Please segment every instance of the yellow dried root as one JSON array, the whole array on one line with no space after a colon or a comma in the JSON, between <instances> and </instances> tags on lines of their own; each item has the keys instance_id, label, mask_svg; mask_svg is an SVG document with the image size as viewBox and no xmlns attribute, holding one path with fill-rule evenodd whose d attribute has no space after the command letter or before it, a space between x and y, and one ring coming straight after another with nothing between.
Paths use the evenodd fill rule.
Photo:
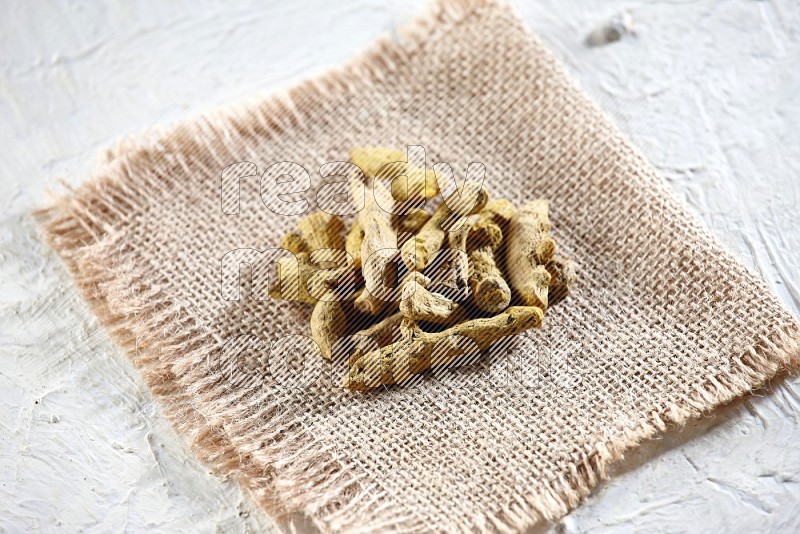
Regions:
<instances>
[{"instance_id":1,"label":"yellow dried root","mask_svg":"<svg viewBox=\"0 0 800 534\"><path fill-rule=\"evenodd\" d=\"M517 211L513 203L507 199L501 198L498 198L489 200L485 207L480 213L481 221L491 221L500 225L504 230Z\"/></svg>"},{"instance_id":2,"label":"yellow dried root","mask_svg":"<svg viewBox=\"0 0 800 534\"><path fill-rule=\"evenodd\" d=\"M357 217L353 222L345 238L345 250L353 259L353 266L360 269L362 265L361 250L364 238L364 231Z\"/></svg>"},{"instance_id":3,"label":"yellow dried root","mask_svg":"<svg viewBox=\"0 0 800 534\"><path fill-rule=\"evenodd\" d=\"M565 298L569 293L577 278L573 261L556 255L551 261L546 264L546 268L551 277L548 292L548 305L552 306Z\"/></svg>"},{"instance_id":4,"label":"yellow dried root","mask_svg":"<svg viewBox=\"0 0 800 534\"><path fill-rule=\"evenodd\" d=\"M411 208L404 212L400 212L393 214L393 224L397 230L398 234L398 247L401 248L406 242L414 237L419 230L430 218L431 214L422 209Z\"/></svg>"},{"instance_id":5,"label":"yellow dried root","mask_svg":"<svg viewBox=\"0 0 800 534\"><path fill-rule=\"evenodd\" d=\"M323 211L316 211L301 219L298 223L299 232L306 244L309 252L322 249L344 249L344 242L343 238L344 230L344 226L340 218L335 215L327 213Z\"/></svg>"},{"instance_id":6,"label":"yellow dried root","mask_svg":"<svg viewBox=\"0 0 800 534\"><path fill-rule=\"evenodd\" d=\"M357 147L351 151L350 157L352 162L358 166L369 177L384 179L391 179L391 196L399 202L404 202L410 199L430 199L437 195L439 191L438 184L433 169L424 169L404 162L407 157L406 151L379 147ZM397 162L397 165L383 169L386 165Z\"/></svg>"},{"instance_id":7,"label":"yellow dried root","mask_svg":"<svg viewBox=\"0 0 800 534\"><path fill-rule=\"evenodd\" d=\"M556 245L550 234L552 227L549 216L549 201L545 199L537 199L522 206L510 221L516 242L525 243L526 254L532 258L537 265L543 265L552 259L555 253Z\"/></svg>"},{"instance_id":8,"label":"yellow dried root","mask_svg":"<svg viewBox=\"0 0 800 534\"><path fill-rule=\"evenodd\" d=\"M404 202L410 199L431 199L439 193L439 189L434 170L432 169L423 169L408 165L404 171L400 171L396 176L392 178L391 187L391 193L394 199L399 202Z\"/></svg>"},{"instance_id":9,"label":"yellow dried root","mask_svg":"<svg viewBox=\"0 0 800 534\"><path fill-rule=\"evenodd\" d=\"M494 250L488 246L484 246L472 250L469 257L473 270L469 278L469 284L476 306L483 311L491 313L497 313L507 308L511 300L511 291L500 270L496 264Z\"/></svg>"},{"instance_id":10,"label":"yellow dried root","mask_svg":"<svg viewBox=\"0 0 800 534\"><path fill-rule=\"evenodd\" d=\"M277 262L277 277L271 276L269 282L269 295L274 298L289 301L297 301L316 305L318 299L312 295L320 295L326 292L341 290L347 292L340 295L341 299L351 297L358 282L358 272L351 267L323 268L311 263L307 255L300 254L295 258L280 258Z\"/></svg>"},{"instance_id":11,"label":"yellow dried root","mask_svg":"<svg viewBox=\"0 0 800 534\"><path fill-rule=\"evenodd\" d=\"M331 359L333 351L334 345L336 341L346 334L347 324L347 318L340 301L318 301L314 307L311 315L310 326L312 337L317 344L324 359Z\"/></svg>"},{"instance_id":12,"label":"yellow dried root","mask_svg":"<svg viewBox=\"0 0 800 534\"><path fill-rule=\"evenodd\" d=\"M430 284L430 279L417 272L412 272L403 283L401 295L400 310L403 316L414 321L422 321L440 324L449 325L466 318L466 310L458 304L438 293L430 292L427 288Z\"/></svg>"},{"instance_id":13,"label":"yellow dried root","mask_svg":"<svg viewBox=\"0 0 800 534\"><path fill-rule=\"evenodd\" d=\"M509 307L504 313L488 318L474 319L461 323L441 332L427 333L415 328L411 334L400 341L366 354L357 360L348 373L344 385L349 390L369 390L380 386L400 382L433 366L447 364L463 354L462 338L468 338L476 344L479 350L484 350L500 338L517 334L529 329L541 326L543 313L539 307Z\"/></svg>"},{"instance_id":14,"label":"yellow dried root","mask_svg":"<svg viewBox=\"0 0 800 534\"><path fill-rule=\"evenodd\" d=\"M364 233L361 249L361 259L363 279L367 290L357 297L355 305L359 311L373 315L379 314L387 303L374 294L382 287L386 285L392 286L395 282L393 265L385 261L384 252L397 248L397 234L391 223L391 214L380 207L390 205L391 201L385 188L379 180L373 180L373 194L366 193L365 198L365 207L359 212L358 219ZM359 176L355 176L350 180L356 199L364 185Z\"/></svg>"},{"instance_id":15,"label":"yellow dried root","mask_svg":"<svg viewBox=\"0 0 800 534\"><path fill-rule=\"evenodd\" d=\"M461 189L453 192L444 202L446 209L445 221L448 217L457 219L466 217L478 213L485 207L489 200L489 195L488 190L483 187L481 183L471 180L467 180Z\"/></svg>"},{"instance_id":16,"label":"yellow dried root","mask_svg":"<svg viewBox=\"0 0 800 534\"><path fill-rule=\"evenodd\" d=\"M360 357L376 348L380 348L390 344L393 340L394 334L399 331L401 324L405 317L400 311L384 318L380 321L356 333L349 336L348 339L352 345L349 350L348 365L355 363Z\"/></svg>"},{"instance_id":17,"label":"yellow dried root","mask_svg":"<svg viewBox=\"0 0 800 534\"><path fill-rule=\"evenodd\" d=\"M507 225L516 211L512 203L504 199L494 199L480 212L478 221L471 227L467 245L472 271L468 280L469 286L474 298L475 303L478 308L489 313L498 313L509 306L511 298L511 291L496 262L495 252L502 243L504 230L507 232Z\"/></svg>"},{"instance_id":18,"label":"yellow dried root","mask_svg":"<svg viewBox=\"0 0 800 534\"><path fill-rule=\"evenodd\" d=\"M526 305L546 308L548 304L548 289L550 281L550 275L545 267L546 263L553 259L555 251L555 241L550 237L551 225L549 218L549 202L544 199L537 199L522 206L512 218L509 225L509 234L506 246L506 266L512 286Z\"/></svg>"},{"instance_id":19,"label":"yellow dried root","mask_svg":"<svg viewBox=\"0 0 800 534\"><path fill-rule=\"evenodd\" d=\"M491 246L493 250L499 248L505 236L508 232L508 226L510 221L516 212L516 209L511 202L505 199L491 199L478 215L477 220L470 228L470 233L468 240L470 248L476 248L482 246Z\"/></svg>"},{"instance_id":20,"label":"yellow dried root","mask_svg":"<svg viewBox=\"0 0 800 534\"><path fill-rule=\"evenodd\" d=\"M298 223L298 230L286 233L282 239L281 248L293 253L306 271L313 269L312 265L317 263L325 267L336 267L337 263L333 261L321 261L312 260L312 253L318 250L339 249L344 249L343 233L344 225L339 217L322 211L317 211L301 219ZM279 266L289 281L298 274L300 266L294 265L291 260L283 259L279 261ZM309 296L304 285L298 291L290 291L292 297L283 300L299 300L305 302L316 302L315 298ZM280 289L280 283L271 285L270 292L278 295L288 293ZM325 252L320 255L325 257Z\"/></svg>"},{"instance_id":21,"label":"yellow dried root","mask_svg":"<svg viewBox=\"0 0 800 534\"><path fill-rule=\"evenodd\" d=\"M408 213L401 215L397 214L395 217L395 225L399 234L403 233L410 234L416 234L425 224L431 217L431 214L422 209L411 209Z\"/></svg>"},{"instance_id":22,"label":"yellow dried root","mask_svg":"<svg viewBox=\"0 0 800 534\"><path fill-rule=\"evenodd\" d=\"M479 215L471 215L461 227L447 234L450 257L446 263L446 267L449 272L450 279L446 285L451 285L456 291L467 287L470 274L470 261L467 253L468 245L467 241L473 226L479 219Z\"/></svg>"},{"instance_id":23,"label":"yellow dried root","mask_svg":"<svg viewBox=\"0 0 800 534\"><path fill-rule=\"evenodd\" d=\"M300 233L295 231L292 231L285 234L282 239L281 248L289 251L296 255L303 254L309 255L310 251L307 243Z\"/></svg>"},{"instance_id":24,"label":"yellow dried root","mask_svg":"<svg viewBox=\"0 0 800 534\"><path fill-rule=\"evenodd\" d=\"M401 258L410 271L421 271L428 266L441 247L446 235L443 225L451 221L450 217L467 217L481 210L486 204L488 200L488 193L477 181L467 181L460 192L456 191L444 202L438 206L434 213L419 231L415 237L404 244L401 251Z\"/></svg>"}]
</instances>

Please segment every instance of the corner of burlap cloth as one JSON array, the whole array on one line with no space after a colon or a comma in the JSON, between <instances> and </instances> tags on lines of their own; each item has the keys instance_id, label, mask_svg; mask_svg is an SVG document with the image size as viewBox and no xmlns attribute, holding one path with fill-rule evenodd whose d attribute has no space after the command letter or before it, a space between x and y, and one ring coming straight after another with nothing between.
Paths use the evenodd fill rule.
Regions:
<instances>
[{"instance_id":1,"label":"corner of burlap cloth","mask_svg":"<svg viewBox=\"0 0 800 534\"><path fill-rule=\"evenodd\" d=\"M242 484L271 515L304 512L324 531L520 530L543 518L556 519L580 503L626 449L746 393L798 365L800 327L772 293L716 242L505 5L489 0L442 0L392 40L387 38L344 67L277 95L185 122L169 130L125 141L103 155L94 178L39 214L49 242L65 262L98 317L133 360L174 425L205 464ZM220 260L229 250L274 248L297 218L275 215L259 201L259 174L242 172L239 211L230 215L220 208L220 175L227 165L249 161L260 172L275 162L297 161L315 177L305 198L312 203L321 183L317 170L323 162L345 160L353 145L425 146L429 162L446 161L461 175L471 161L485 163L489 191L519 202L540 196L552 199L554 233L562 250L578 262L579 283L573 295L547 313L544 328L516 337L511 349L462 368L431 374L414 386L355 396L336 388L336 373L309 350L304 368L292 369L281 358L283 344L308 334L308 310L296 304L247 297L228 302L220 294Z\"/></svg>"}]
</instances>

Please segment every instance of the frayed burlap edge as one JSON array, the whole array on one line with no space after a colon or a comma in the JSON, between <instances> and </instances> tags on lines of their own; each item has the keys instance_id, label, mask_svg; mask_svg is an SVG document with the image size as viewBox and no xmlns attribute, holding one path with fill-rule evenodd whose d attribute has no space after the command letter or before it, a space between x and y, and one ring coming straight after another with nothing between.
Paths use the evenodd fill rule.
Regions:
<instances>
[{"instance_id":1,"label":"frayed burlap edge","mask_svg":"<svg viewBox=\"0 0 800 534\"><path fill-rule=\"evenodd\" d=\"M383 37L370 51L337 70L265 100L212 113L166 131L155 131L139 140L125 140L101 156L94 179L37 213L49 243L65 262L81 292L112 337L132 359L180 435L185 437L198 458L221 476L237 480L269 514L277 518L302 511L323 531L371 532L376 530L423 531L432 529L355 466L349 465L324 442L308 436L290 441L278 434L292 420L272 420L276 433L264 440L271 445L254 448L237 442L226 421L209 419L195 408L194 398L213 401L215 386L201 369L173 362L172 354L181 354L183 362L207 361L216 342L212 333L196 323L188 312L159 291L157 265L126 266L126 282L119 281L108 261L116 247L124 246L124 235L114 231L115 225L145 207L159 190L171 187L153 171L184 163L180 155L200 151L225 150L224 141L229 134L265 139L276 135L313 115L313 102L337 91L347 91L369 83L380 83L398 62L407 62L434 32L447 32L469 16L476 16L484 9L509 9L492 0L442 0L400 32L399 42ZM734 372L709 377L702 387L648 415L648 421L636 430L626 430L619 438L600 444L580 463L569 467L570 476L543 484L538 492L520 497L500 510L476 510L474 517L464 519L467 527L517 532L541 520L556 520L578 505L600 480L607 478L608 467L639 443L761 386L780 373L796 369L800 363L800 333L795 326L756 343L733 360ZM300 99L306 104L302 113L293 103ZM149 281L136 288L128 280Z\"/></svg>"}]
</instances>

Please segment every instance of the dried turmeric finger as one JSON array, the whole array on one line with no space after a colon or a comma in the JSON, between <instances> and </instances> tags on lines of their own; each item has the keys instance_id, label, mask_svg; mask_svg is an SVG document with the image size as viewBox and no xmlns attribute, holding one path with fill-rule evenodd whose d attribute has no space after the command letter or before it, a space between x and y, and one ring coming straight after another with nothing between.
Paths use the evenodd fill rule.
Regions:
<instances>
[{"instance_id":1,"label":"dried turmeric finger","mask_svg":"<svg viewBox=\"0 0 800 534\"><path fill-rule=\"evenodd\" d=\"M298 223L298 228L302 237L306 243L309 251L324 249L344 249L344 243L343 236L344 226L341 220L338 216L322 211L316 211L301 219Z\"/></svg>"},{"instance_id":2,"label":"dried turmeric finger","mask_svg":"<svg viewBox=\"0 0 800 534\"><path fill-rule=\"evenodd\" d=\"M348 365L351 365L366 353L370 352L376 348L384 347L392 342L395 335L399 330L401 324L405 317L402 313L397 312L366 328L347 337L351 346L349 349Z\"/></svg>"},{"instance_id":3,"label":"dried turmeric finger","mask_svg":"<svg viewBox=\"0 0 800 534\"><path fill-rule=\"evenodd\" d=\"M390 191L393 198L399 202L404 202L410 199L429 199L437 195L439 191L434 169L425 169L406 162L407 155L406 151L379 147L357 147L350 152L351 161L359 167L368 177L384 179L391 179ZM392 166L386 166L393 163L397 164Z\"/></svg>"},{"instance_id":4,"label":"dried turmeric finger","mask_svg":"<svg viewBox=\"0 0 800 534\"><path fill-rule=\"evenodd\" d=\"M359 223L363 229L364 233L361 249L361 264L366 290L356 298L355 305L359 311L373 315L378 314L385 306L387 302L374 295L385 285L393 286L396 277L393 264L387 262L383 254L388 251L397 249L397 234L391 223L391 214L380 207L391 203L388 192L379 180L373 180L373 195L365 194L365 205L358 215ZM354 175L351 180L355 198L364 186L360 177Z\"/></svg>"},{"instance_id":5,"label":"dried turmeric finger","mask_svg":"<svg viewBox=\"0 0 800 534\"><path fill-rule=\"evenodd\" d=\"M468 281L476 305L479 309L491 313L498 313L509 306L511 298L511 291L495 261L495 253L491 246L485 245L472 250L469 255L472 266L472 271Z\"/></svg>"},{"instance_id":6,"label":"dried turmeric finger","mask_svg":"<svg viewBox=\"0 0 800 534\"><path fill-rule=\"evenodd\" d=\"M364 236L364 231L357 217L353 222L345 238L345 250L353 259L353 266L356 268L361 268L362 264L361 252Z\"/></svg>"},{"instance_id":7,"label":"dried turmeric finger","mask_svg":"<svg viewBox=\"0 0 800 534\"><path fill-rule=\"evenodd\" d=\"M478 215L477 221L472 225L468 239L470 245L474 248L485 245L489 245L494 249L498 248L508 230L508 224L516 212L516 209L512 203L506 199L491 199Z\"/></svg>"},{"instance_id":8,"label":"dried turmeric finger","mask_svg":"<svg viewBox=\"0 0 800 534\"><path fill-rule=\"evenodd\" d=\"M413 209L404 215L396 214L395 226L397 227L398 233L416 234L431 217L431 214L422 209Z\"/></svg>"},{"instance_id":9,"label":"dried turmeric finger","mask_svg":"<svg viewBox=\"0 0 800 534\"><path fill-rule=\"evenodd\" d=\"M493 317L469 320L438 333L427 333L417 329L400 341L366 354L354 363L347 375L344 385L349 390L368 390L387 384L398 383L433 366L450 363L463 354L461 339L466 338L472 340L479 350L484 350L494 342L503 337L517 334L529 329L541 326L543 312L539 307L510 307L504 312Z\"/></svg>"},{"instance_id":10,"label":"dried turmeric finger","mask_svg":"<svg viewBox=\"0 0 800 534\"><path fill-rule=\"evenodd\" d=\"M310 326L312 337L317 344L324 359L331 359L335 342L339 339L346 333L347 323L347 318L340 301L318 301L314 307L311 315Z\"/></svg>"},{"instance_id":11,"label":"dried turmeric finger","mask_svg":"<svg viewBox=\"0 0 800 534\"><path fill-rule=\"evenodd\" d=\"M548 305L553 305L564 299L569 293L577 278L574 263L572 260L559 256L555 256L551 261L546 264L546 268L551 277L549 285L548 296Z\"/></svg>"},{"instance_id":12,"label":"dried turmeric finger","mask_svg":"<svg viewBox=\"0 0 800 534\"><path fill-rule=\"evenodd\" d=\"M382 147L357 147L351 150L350 157L351 161L356 165L369 177L376 177L379 171L386 165L390 163L404 161L407 157L407 152L403 150L394 149Z\"/></svg>"},{"instance_id":13,"label":"dried turmeric finger","mask_svg":"<svg viewBox=\"0 0 800 534\"><path fill-rule=\"evenodd\" d=\"M393 198L399 202L404 202L410 199L431 199L439 193L439 189L434 170L432 169L423 169L409 165L405 169L392 178L391 187L391 193Z\"/></svg>"},{"instance_id":14,"label":"dried turmeric finger","mask_svg":"<svg viewBox=\"0 0 800 534\"><path fill-rule=\"evenodd\" d=\"M550 236L551 224L549 218L549 202L544 199L537 199L522 206L512 218L509 225L509 234L506 246L507 271L512 285L526 305L538 306L544 309L548 303L548 288L551 276L543 265L552 260L555 250L555 243Z\"/></svg>"},{"instance_id":15,"label":"dried turmeric finger","mask_svg":"<svg viewBox=\"0 0 800 534\"><path fill-rule=\"evenodd\" d=\"M281 246L284 249L296 255L301 254L306 254L310 253L307 243L300 233L295 231L292 231L285 234L282 239Z\"/></svg>"},{"instance_id":16,"label":"dried turmeric finger","mask_svg":"<svg viewBox=\"0 0 800 534\"><path fill-rule=\"evenodd\" d=\"M448 243L451 256L447 266L455 289L461 289L468 287L468 280L470 276L470 263L467 251L468 246L467 243L473 225L477 223L479 219L479 214L468 217L466 222L458 229L448 233Z\"/></svg>"},{"instance_id":17,"label":"dried turmeric finger","mask_svg":"<svg viewBox=\"0 0 800 534\"><path fill-rule=\"evenodd\" d=\"M439 251L446 236L446 232L443 226L451 223L453 217L466 217L480 211L486 204L488 200L488 193L479 182L467 181L460 192L456 191L444 202L438 206L434 213L415 237L404 244L401 250L401 258L409 270L420 271L429 265L435 254Z\"/></svg>"},{"instance_id":18,"label":"dried turmeric finger","mask_svg":"<svg viewBox=\"0 0 800 534\"><path fill-rule=\"evenodd\" d=\"M538 199L523 205L511 220L512 225L527 232L516 232L515 239L524 241L529 252L536 264L543 265L552 259L555 253L556 245L550 234L552 226L549 217L549 201L545 199Z\"/></svg>"},{"instance_id":19,"label":"dried turmeric finger","mask_svg":"<svg viewBox=\"0 0 800 534\"><path fill-rule=\"evenodd\" d=\"M465 318L467 314L463 307L440 294L431 292L427 288L430 284L430 279L417 272L412 272L403 283L401 295L400 310L405 317L415 321L423 321L448 325L456 322Z\"/></svg>"},{"instance_id":20,"label":"dried turmeric finger","mask_svg":"<svg viewBox=\"0 0 800 534\"><path fill-rule=\"evenodd\" d=\"M300 254L295 258L280 258L277 262L277 277L270 277L270 286L269 293L271 297L289 301L297 301L314 304L318 301L308 293L307 282L316 272L318 268L310 263L307 255Z\"/></svg>"},{"instance_id":21,"label":"dried turmeric finger","mask_svg":"<svg viewBox=\"0 0 800 534\"><path fill-rule=\"evenodd\" d=\"M490 219L505 228L517 211L516 207L514 205L510 200L503 198L496 198L489 201L481 212L482 219Z\"/></svg>"},{"instance_id":22,"label":"dried turmeric finger","mask_svg":"<svg viewBox=\"0 0 800 534\"><path fill-rule=\"evenodd\" d=\"M490 313L498 313L509 306L511 298L511 291L496 262L495 251L502 243L504 230L507 232L507 225L516 211L512 203L504 199L494 199L480 212L478 221L471 227L467 245L472 270L468 282L477 308Z\"/></svg>"},{"instance_id":23,"label":"dried turmeric finger","mask_svg":"<svg viewBox=\"0 0 800 534\"><path fill-rule=\"evenodd\" d=\"M458 221L462 218L478 213L485 207L489 200L489 195L488 190L483 187L481 183L473 180L467 180L460 190L456 190L448 197L444 200L449 220L443 222L443 226L447 229L453 228L451 220Z\"/></svg>"},{"instance_id":24,"label":"dried turmeric finger","mask_svg":"<svg viewBox=\"0 0 800 534\"><path fill-rule=\"evenodd\" d=\"M343 293L337 296L345 299L351 297L359 280L358 271L349 266L333 268L322 268L310 262L308 255L300 254L295 258L290 257L280 258L277 262L278 277L270 276L269 283L269 295L273 298L290 301L297 301L312 304L316 304L318 300L314 295L319 295L341 289Z\"/></svg>"}]
</instances>

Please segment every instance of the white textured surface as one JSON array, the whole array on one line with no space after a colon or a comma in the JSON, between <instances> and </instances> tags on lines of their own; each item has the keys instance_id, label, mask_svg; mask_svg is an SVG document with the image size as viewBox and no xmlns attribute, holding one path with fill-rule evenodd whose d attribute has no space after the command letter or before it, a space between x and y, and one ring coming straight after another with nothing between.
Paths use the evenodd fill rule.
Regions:
<instances>
[{"instance_id":1,"label":"white textured surface","mask_svg":"<svg viewBox=\"0 0 800 534\"><path fill-rule=\"evenodd\" d=\"M271 524L236 487L211 475L187 453L127 360L99 329L59 263L41 243L28 211L42 202L42 192L58 176L75 185L88 175L97 151L119 137L158 124L166 124L235 99L276 89L335 65L368 46L375 37L415 14L424 0L385 2L374 0L221 3L112 2L103 6L9 0L0 7L0 184L3 188L0 243L0 478L0 531L64 528L68 531L241 531L270 529ZM800 312L800 69L800 3L793 0L655 1L517 0L518 12L723 241L764 277L795 313ZM729 407L630 454L614 480L601 486L587 503L555 528L571 532L682 531L800 531L800 380L777 381L769 392ZM602 47L588 47L584 39L607 20L626 11L635 22L635 33Z\"/></svg>"}]
</instances>

